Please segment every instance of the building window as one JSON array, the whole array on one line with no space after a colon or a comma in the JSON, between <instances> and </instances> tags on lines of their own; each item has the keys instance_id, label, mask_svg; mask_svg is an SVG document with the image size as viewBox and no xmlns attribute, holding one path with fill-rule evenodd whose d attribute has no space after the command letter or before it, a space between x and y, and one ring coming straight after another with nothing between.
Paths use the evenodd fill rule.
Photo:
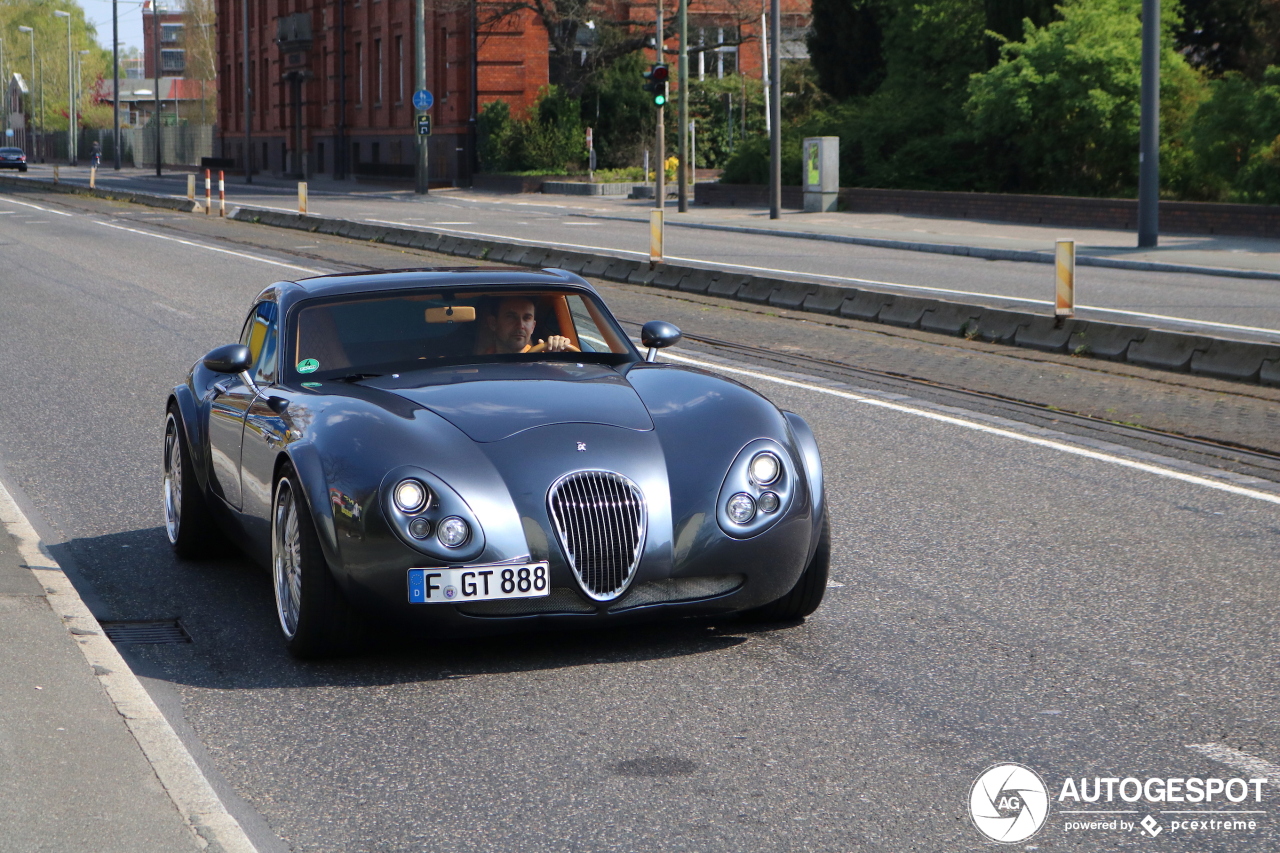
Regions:
<instances>
[{"instance_id":1,"label":"building window","mask_svg":"<svg viewBox=\"0 0 1280 853\"><path fill-rule=\"evenodd\" d=\"M403 44L403 36L395 36L395 63L397 70L397 79L396 102L403 103L404 99L405 75Z\"/></svg>"},{"instance_id":2,"label":"building window","mask_svg":"<svg viewBox=\"0 0 1280 853\"><path fill-rule=\"evenodd\" d=\"M185 68L185 50L181 49L161 49L161 67L163 72L171 76L180 76Z\"/></svg>"},{"instance_id":3,"label":"building window","mask_svg":"<svg viewBox=\"0 0 1280 853\"><path fill-rule=\"evenodd\" d=\"M357 105L362 105L364 101L364 66L363 47L362 43L357 42L355 46L357 73Z\"/></svg>"},{"instance_id":4,"label":"building window","mask_svg":"<svg viewBox=\"0 0 1280 853\"><path fill-rule=\"evenodd\" d=\"M175 44L180 43L184 25L181 23L161 23L161 44Z\"/></svg>"},{"instance_id":5,"label":"building window","mask_svg":"<svg viewBox=\"0 0 1280 853\"><path fill-rule=\"evenodd\" d=\"M383 98L384 86L384 70L382 44L382 39L375 39L374 44L374 48L376 68L376 89L374 95L374 101L376 106L381 106Z\"/></svg>"}]
</instances>

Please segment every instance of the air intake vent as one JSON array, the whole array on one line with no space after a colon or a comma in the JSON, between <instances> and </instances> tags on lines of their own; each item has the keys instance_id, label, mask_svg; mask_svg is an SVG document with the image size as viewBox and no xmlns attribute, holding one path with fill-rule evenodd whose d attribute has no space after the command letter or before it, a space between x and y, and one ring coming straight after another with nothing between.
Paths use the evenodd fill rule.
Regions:
<instances>
[{"instance_id":1,"label":"air intake vent","mask_svg":"<svg viewBox=\"0 0 1280 853\"><path fill-rule=\"evenodd\" d=\"M567 475L552 486L548 496L549 511L561 545L584 592L596 601L614 600L626 590L633 577L643 549L647 520L644 498L638 486L619 474L606 471L588 471Z\"/></svg>"},{"instance_id":2,"label":"air intake vent","mask_svg":"<svg viewBox=\"0 0 1280 853\"><path fill-rule=\"evenodd\" d=\"M191 643L192 639L178 620L165 620L161 621L108 621L99 623L110 640L118 645L125 644L158 644Z\"/></svg>"}]
</instances>

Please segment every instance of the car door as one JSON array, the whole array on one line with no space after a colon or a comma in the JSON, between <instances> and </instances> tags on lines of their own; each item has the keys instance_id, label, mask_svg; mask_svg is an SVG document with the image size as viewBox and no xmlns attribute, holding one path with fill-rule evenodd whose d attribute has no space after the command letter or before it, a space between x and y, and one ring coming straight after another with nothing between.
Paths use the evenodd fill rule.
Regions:
<instances>
[{"instance_id":1,"label":"car door","mask_svg":"<svg viewBox=\"0 0 1280 853\"><path fill-rule=\"evenodd\" d=\"M260 393L250 403L246 411L241 449L240 481L242 488L242 524L254 547L261 553L269 553L270 519L275 462L280 449L286 444L289 428L288 415L289 395L277 385L280 342L278 315L274 310L266 321L261 349L251 373Z\"/></svg>"},{"instance_id":2,"label":"car door","mask_svg":"<svg viewBox=\"0 0 1280 853\"><path fill-rule=\"evenodd\" d=\"M222 377L212 386L208 430L209 435L211 488L233 509L241 510L243 501L240 470L244 422L246 413L258 392L241 374ZM255 363L259 361L275 319L276 307L274 302L264 301L255 306L246 321L242 333L241 342L249 347Z\"/></svg>"}]
</instances>

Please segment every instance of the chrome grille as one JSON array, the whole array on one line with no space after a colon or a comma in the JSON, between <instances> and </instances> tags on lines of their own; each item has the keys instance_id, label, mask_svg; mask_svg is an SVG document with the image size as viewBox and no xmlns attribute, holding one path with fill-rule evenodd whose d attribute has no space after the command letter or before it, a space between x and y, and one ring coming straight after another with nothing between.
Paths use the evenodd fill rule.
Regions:
<instances>
[{"instance_id":1,"label":"chrome grille","mask_svg":"<svg viewBox=\"0 0 1280 853\"><path fill-rule=\"evenodd\" d=\"M584 592L593 599L603 601L615 599L625 591L633 577L643 549L647 520L644 498L638 486L618 473L603 471L586 471L567 475L553 485L548 496L549 512L560 543Z\"/></svg>"}]
</instances>

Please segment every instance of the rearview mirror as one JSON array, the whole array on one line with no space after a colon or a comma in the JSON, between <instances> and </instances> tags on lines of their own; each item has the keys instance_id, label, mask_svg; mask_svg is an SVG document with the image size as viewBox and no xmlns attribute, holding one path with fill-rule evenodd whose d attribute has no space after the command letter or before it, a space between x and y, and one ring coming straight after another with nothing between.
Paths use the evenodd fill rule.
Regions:
<instances>
[{"instance_id":1,"label":"rearview mirror","mask_svg":"<svg viewBox=\"0 0 1280 853\"><path fill-rule=\"evenodd\" d=\"M641 342L648 350L646 361L655 361L658 349L671 346L679 342L683 336L679 328L669 322L661 321L650 321L643 326L641 332Z\"/></svg>"},{"instance_id":2,"label":"rearview mirror","mask_svg":"<svg viewBox=\"0 0 1280 853\"><path fill-rule=\"evenodd\" d=\"M241 344L228 344L214 349L204 356L203 363L206 368L217 373L236 374L246 371L252 366L253 360L251 352L248 346Z\"/></svg>"}]
</instances>

